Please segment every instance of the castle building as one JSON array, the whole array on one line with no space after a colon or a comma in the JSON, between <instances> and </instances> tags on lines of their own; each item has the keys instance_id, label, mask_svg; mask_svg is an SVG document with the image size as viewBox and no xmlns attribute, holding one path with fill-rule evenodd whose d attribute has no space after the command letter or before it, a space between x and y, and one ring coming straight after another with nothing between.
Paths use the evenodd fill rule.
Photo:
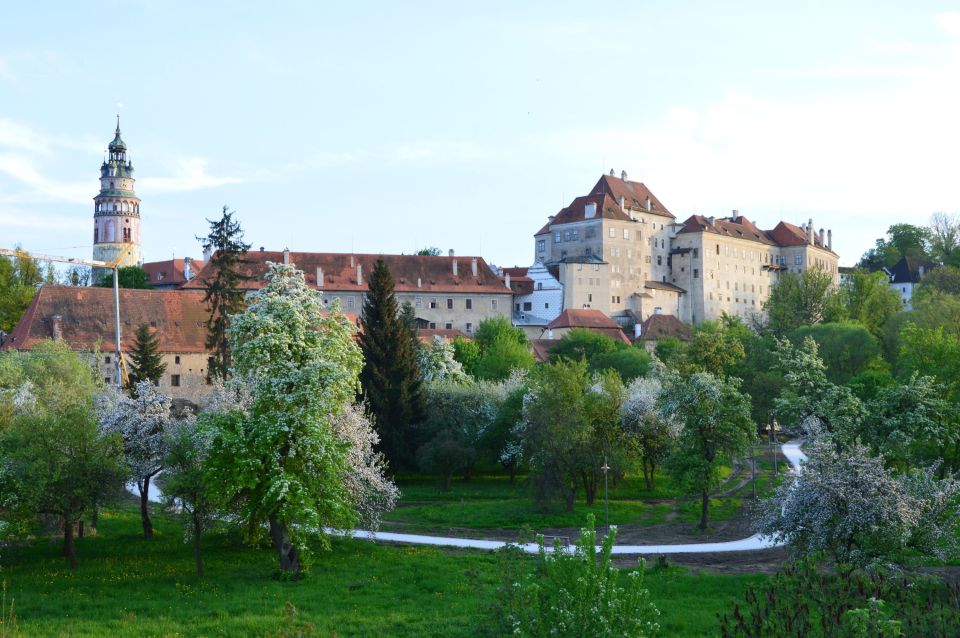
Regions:
<instances>
[{"instance_id":1,"label":"castle building","mask_svg":"<svg viewBox=\"0 0 960 638\"><path fill-rule=\"evenodd\" d=\"M133 245L120 262L122 266L137 265L141 260L140 237L140 200L136 196L134 190L133 166L127 156L127 147L121 136L118 114L115 136L108 146L108 155L100 169L100 192L95 198L93 260L112 263L129 244ZM94 283L112 272L108 269L93 268Z\"/></svg>"}]
</instances>

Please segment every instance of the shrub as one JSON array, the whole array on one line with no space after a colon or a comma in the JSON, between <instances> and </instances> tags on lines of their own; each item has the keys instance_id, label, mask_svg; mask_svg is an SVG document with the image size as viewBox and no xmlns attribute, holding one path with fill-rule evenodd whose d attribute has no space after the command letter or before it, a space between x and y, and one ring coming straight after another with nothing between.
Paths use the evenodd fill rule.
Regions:
<instances>
[{"instance_id":1,"label":"shrub","mask_svg":"<svg viewBox=\"0 0 960 638\"><path fill-rule=\"evenodd\" d=\"M495 634L526 637L567 636L627 636L640 638L656 635L660 629L656 620L660 613L649 600L649 591L643 587L643 560L637 570L622 574L612 566L611 554L617 530L613 526L597 552L593 519L591 515L572 552L567 552L558 539L549 553L542 536L538 536L539 554L535 569L529 572L517 566L523 560L522 551L515 547L505 550L504 579L498 591L494 611L494 623L484 625L484 630Z\"/></svg>"}]
</instances>

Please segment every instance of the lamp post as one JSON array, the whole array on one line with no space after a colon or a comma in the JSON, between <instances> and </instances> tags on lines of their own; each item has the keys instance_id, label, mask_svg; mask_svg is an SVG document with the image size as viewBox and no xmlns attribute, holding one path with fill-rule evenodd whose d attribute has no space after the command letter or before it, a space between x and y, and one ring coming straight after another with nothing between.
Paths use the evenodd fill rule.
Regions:
<instances>
[{"instance_id":1,"label":"lamp post","mask_svg":"<svg viewBox=\"0 0 960 638\"><path fill-rule=\"evenodd\" d=\"M609 511L608 488L608 472L610 468L605 454L604 463L601 469L604 473L605 501L605 524L608 535L609 533Z\"/></svg>"}]
</instances>

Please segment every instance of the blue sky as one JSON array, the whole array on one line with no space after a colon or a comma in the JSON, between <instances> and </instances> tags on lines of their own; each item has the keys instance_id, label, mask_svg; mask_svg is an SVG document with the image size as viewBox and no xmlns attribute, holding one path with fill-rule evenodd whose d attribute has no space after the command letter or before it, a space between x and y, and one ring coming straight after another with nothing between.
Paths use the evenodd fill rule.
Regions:
<instances>
[{"instance_id":1,"label":"blue sky","mask_svg":"<svg viewBox=\"0 0 960 638\"><path fill-rule=\"evenodd\" d=\"M925 223L933 211L960 211L960 4L937 2L814 2L400 3L104 1L85 3L64 1L5 5L0 22L0 246L20 245L37 252L89 256L98 170L121 102L122 127L138 177L145 259L201 254L195 239L224 203L235 209L254 247L315 251L409 252L426 244L482 256L499 265L530 264L533 231L611 167L647 184L680 220L694 213L720 216L736 208L766 229L782 218L832 228L841 263L852 264L892 222Z\"/></svg>"}]
</instances>

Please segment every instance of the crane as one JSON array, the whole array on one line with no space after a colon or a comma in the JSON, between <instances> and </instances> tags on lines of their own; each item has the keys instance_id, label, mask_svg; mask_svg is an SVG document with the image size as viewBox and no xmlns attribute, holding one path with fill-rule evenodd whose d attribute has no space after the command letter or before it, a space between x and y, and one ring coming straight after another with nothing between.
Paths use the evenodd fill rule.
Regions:
<instances>
[{"instance_id":1,"label":"crane","mask_svg":"<svg viewBox=\"0 0 960 638\"><path fill-rule=\"evenodd\" d=\"M47 261L87 266L112 270L113 274L113 286L116 360L115 367L115 381L118 387L122 388L127 382L127 371L121 348L121 334L119 304L119 281L118 274L121 262L136 245L128 243L124 245L116 258L111 262L95 260L84 260L76 258L36 254L32 254L20 249L10 249L0 248L0 256L7 256L17 258L29 257L31 259L39 261Z\"/></svg>"}]
</instances>

